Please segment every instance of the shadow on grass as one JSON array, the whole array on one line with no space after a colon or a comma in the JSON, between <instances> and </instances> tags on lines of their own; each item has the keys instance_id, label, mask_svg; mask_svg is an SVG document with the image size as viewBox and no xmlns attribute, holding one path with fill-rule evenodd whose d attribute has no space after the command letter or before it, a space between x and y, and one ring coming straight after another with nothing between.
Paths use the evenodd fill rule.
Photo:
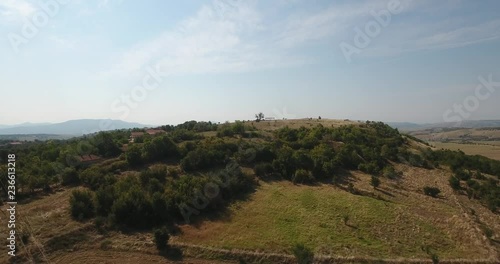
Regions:
<instances>
[{"instance_id":1,"label":"shadow on grass","mask_svg":"<svg viewBox=\"0 0 500 264\"><path fill-rule=\"evenodd\" d=\"M339 187L342 185L347 185L350 183L356 182L356 179L355 179L350 171L342 169L339 169L335 174L334 176L327 177L324 179L317 179L317 182L322 184L326 184L333 185Z\"/></svg>"},{"instance_id":2,"label":"shadow on grass","mask_svg":"<svg viewBox=\"0 0 500 264\"><path fill-rule=\"evenodd\" d=\"M48 240L45 244L45 249L47 253L63 250L70 250L74 248L78 244L83 243L89 240L89 236L86 231L82 230L78 230L69 233L54 237Z\"/></svg>"},{"instance_id":3,"label":"shadow on grass","mask_svg":"<svg viewBox=\"0 0 500 264\"><path fill-rule=\"evenodd\" d=\"M52 188L42 189L37 189L32 192L26 193L21 193L16 196L18 204L26 204L39 200L43 199L59 192L64 192L65 188L61 186L50 187ZM66 186L69 187L75 187L73 186Z\"/></svg>"},{"instance_id":4,"label":"shadow on grass","mask_svg":"<svg viewBox=\"0 0 500 264\"><path fill-rule=\"evenodd\" d=\"M391 193L382 189L376 188L375 188L376 190L390 197L396 197Z\"/></svg>"},{"instance_id":5,"label":"shadow on grass","mask_svg":"<svg viewBox=\"0 0 500 264\"><path fill-rule=\"evenodd\" d=\"M222 197L225 196L221 193L216 197L210 200L210 204L204 208L196 210L200 213L197 215L192 215L192 217L189 224L196 228L200 228L202 224L206 221L217 221L228 222L232 220L231 211L229 208L232 204L239 202L243 202L250 201L252 196L256 191L259 185L257 182L255 182L245 190L234 195L234 197Z\"/></svg>"},{"instance_id":6,"label":"shadow on grass","mask_svg":"<svg viewBox=\"0 0 500 264\"><path fill-rule=\"evenodd\" d=\"M347 227L357 230L360 229L358 227L350 224L345 224Z\"/></svg>"},{"instance_id":7,"label":"shadow on grass","mask_svg":"<svg viewBox=\"0 0 500 264\"><path fill-rule=\"evenodd\" d=\"M107 228L106 231L114 231L123 233L125 235L132 236L142 234L149 234L157 228L164 226L166 227L170 235L176 236L182 234L182 232L176 222L172 221L168 221L161 224L159 224L149 227L129 227L123 224L117 225L112 226Z\"/></svg>"},{"instance_id":8,"label":"shadow on grass","mask_svg":"<svg viewBox=\"0 0 500 264\"><path fill-rule=\"evenodd\" d=\"M284 181L288 181L288 180L284 178L279 174L275 173L273 173L263 176L256 176L258 179L266 183L271 183Z\"/></svg>"},{"instance_id":9,"label":"shadow on grass","mask_svg":"<svg viewBox=\"0 0 500 264\"><path fill-rule=\"evenodd\" d=\"M170 246L166 249L161 251L160 254L162 256L167 259L171 261L182 261L184 256L182 250L179 248L174 246Z\"/></svg>"}]
</instances>

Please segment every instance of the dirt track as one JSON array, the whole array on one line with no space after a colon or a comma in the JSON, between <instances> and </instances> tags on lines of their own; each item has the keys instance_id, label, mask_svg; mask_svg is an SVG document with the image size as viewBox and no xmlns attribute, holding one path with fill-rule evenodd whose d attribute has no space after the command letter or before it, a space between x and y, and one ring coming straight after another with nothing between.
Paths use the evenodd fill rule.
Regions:
<instances>
[{"instance_id":1,"label":"dirt track","mask_svg":"<svg viewBox=\"0 0 500 264\"><path fill-rule=\"evenodd\" d=\"M162 263L167 264L174 263L197 264L211 263L216 264L235 263L233 262L225 262L209 260L185 259L181 261L175 261L169 260L161 256L145 254L133 252L98 251L77 251L79 252L69 253L51 260L51 263L66 264L70 263L74 264L83 263L100 263L113 264L117 263L122 264L151 263Z\"/></svg>"}]
</instances>

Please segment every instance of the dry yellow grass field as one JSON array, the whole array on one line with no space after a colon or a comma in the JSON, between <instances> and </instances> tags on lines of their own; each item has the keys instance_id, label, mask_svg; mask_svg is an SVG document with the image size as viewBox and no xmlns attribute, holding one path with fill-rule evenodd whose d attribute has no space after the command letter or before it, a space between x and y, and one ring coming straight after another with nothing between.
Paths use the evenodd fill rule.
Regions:
<instances>
[{"instance_id":1,"label":"dry yellow grass field","mask_svg":"<svg viewBox=\"0 0 500 264\"><path fill-rule=\"evenodd\" d=\"M500 160L500 145L495 141L491 142L493 143L487 142L479 142L463 144L462 143L442 142L430 142L431 145L437 147L435 148L441 149L460 150L469 155L481 155L493 159Z\"/></svg>"},{"instance_id":2,"label":"dry yellow grass field","mask_svg":"<svg viewBox=\"0 0 500 264\"><path fill-rule=\"evenodd\" d=\"M428 130L414 131L410 132L410 134L423 140L428 141L458 140L486 140L491 141L500 139L500 129L488 129L466 128L460 128L449 131L438 132L438 130Z\"/></svg>"}]
</instances>

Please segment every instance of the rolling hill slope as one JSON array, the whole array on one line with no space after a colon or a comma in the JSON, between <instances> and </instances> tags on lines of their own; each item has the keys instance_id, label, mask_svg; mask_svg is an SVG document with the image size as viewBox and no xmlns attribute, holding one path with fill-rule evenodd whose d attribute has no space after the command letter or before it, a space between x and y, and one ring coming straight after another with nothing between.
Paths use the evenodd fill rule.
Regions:
<instances>
[{"instance_id":1,"label":"rolling hill slope","mask_svg":"<svg viewBox=\"0 0 500 264\"><path fill-rule=\"evenodd\" d=\"M19 232L28 235L27 243L21 247L20 259L27 263L76 263L83 257L106 263L131 263L131 259L143 259L150 262L169 263L176 260L186 263L295 263L292 248L299 243L314 252L317 263L431 263L431 257L438 257L442 263L498 263L500 256L500 216L497 211L488 208L480 197L467 196L470 186L495 180L496 176L486 174L470 177L477 182L462 180L462 190L452 190L448 179L455 173L439 159L428 160L432 155L424 144L402 135L380 123L364 123L336 120L280 120L274 121L237 123L218 126L216 131L195 131L187 126L179 128L163 127L169 131L135 143L126 144L125 152L76 170L81 186L53 184L49 193L39 189L18 204ZM158 192L165 198L171 197L174 204L169 207L171 235L170 248L176 255L158 253L151 230L147 228L136 228L122 221L137 214L134 207L127 209L121 220L112 215L78 221L73 215L69 202L73 190L88 190L95 195L112 194L130 187L134 191L112 199L112 210L118 206L115 201L141 196L141 208L148 208L147 203L159 197ZM242 174L230 180L233 189L220 185L221 194L210 200L206 206L198 206L189 225L178 218L179 199L195 204L199 187L189 188L199 182L217 183L219 151L239 162ZM138 149L145 160L158 150L159 155L166 155L164 150L171 149L178 146L180 158L164 156L132 165L129 154ZM270 161L273 173L261 173L257 168L256 156ZM121 131L107 134L98 141L108 146L115 133L120 140L127 139L127 134ZM437 197L426 195L423 188L431 186L441 190ZM292 174L286 164L300 167ZM384 145L398 146L396 154ZM372 175L382 183L374 188ZM7 233L6 225L0 225L0 233ZM152 220L154 211L141 219ZM305 179L297 179L298 171L305 175ZM199 185L206 195L208 185ZM7 256L0 256L0 262L8 262ZM304 172L308 165L315 174ZM251 180L242 182L246 186L239 186L237 180ZM314 159L312 164L307 160L308 154ZM113 187L100 192L100 188ZM225 167L222 171L231 172Z\"/></svg>"}]
</instances>

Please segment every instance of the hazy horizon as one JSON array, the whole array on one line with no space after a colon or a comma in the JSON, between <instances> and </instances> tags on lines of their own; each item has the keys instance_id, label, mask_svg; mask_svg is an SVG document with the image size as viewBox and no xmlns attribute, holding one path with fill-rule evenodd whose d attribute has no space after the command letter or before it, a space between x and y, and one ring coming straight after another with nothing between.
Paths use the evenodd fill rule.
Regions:
<instances>
[{"instance_id":1,"label":"hazy horizon","mask_svg":"<svg viewBox=\"0 0 500 264\"><path fill-rule=\"evenodd\" d=\"M0 124L39 123L56 123L77 119L115 119L152 125L175 124L190 120L222 122L253 118L253 114L260 112L279 118L323 117L332 119L377 120L392 122L433 123L500 119L500 93L495 91L500 81L500 21L498 1L411 1L407 0L365 1L321 1L281 0L272 2L227 0L205 1L193 0L178 2L152 1L147 3L117 0L61 1L4 0L0 2L0 54L2 58L0 84L4 101L0 106Z\"/></svg>"},{"instance_id":2,"label":"hazy horizon","mask_svg":"<svg viewBox=\"0 0 500 264\"><path fill-rule=\"evenodd\" d=\"M58 124L67 122L71 121L86 120L101 120L124 121L130 123L137 123L143 125L153 126L174 125L178 125L188 121L207 122L213 122L215 123L220 122L220 123L229 122L242 121L255 120L251 118L247 119L223 120L199 120L193 119L189 120L185 120L179 123L165 122L166 123L150 124L139 121L131 121L115 119L109 119L105 118L101 119L83 118L75 119L61 121L51 122L25 122L9 124L1 123L0 126L7 126L12 127L12 126L35 125L47 125ZM362 121L360 122L368 121L372 121L388 123L405 123L421 125L434 124L440 124L438 123L426 123L406 121L375 120L361 119L348 119L354 121ZM299 120L311 118L316 119L319 117L326 120L346 120L341 118L333 118L321 116L312 116L310 117L298 117L287 119L288 120ZM500 121L500 119L468 119L464 121ZM444 123L448 123L452 124L455 122L441 122ZM268 117L274 117L272 116L265 116Z\"/></svg>"}]
</instances>

